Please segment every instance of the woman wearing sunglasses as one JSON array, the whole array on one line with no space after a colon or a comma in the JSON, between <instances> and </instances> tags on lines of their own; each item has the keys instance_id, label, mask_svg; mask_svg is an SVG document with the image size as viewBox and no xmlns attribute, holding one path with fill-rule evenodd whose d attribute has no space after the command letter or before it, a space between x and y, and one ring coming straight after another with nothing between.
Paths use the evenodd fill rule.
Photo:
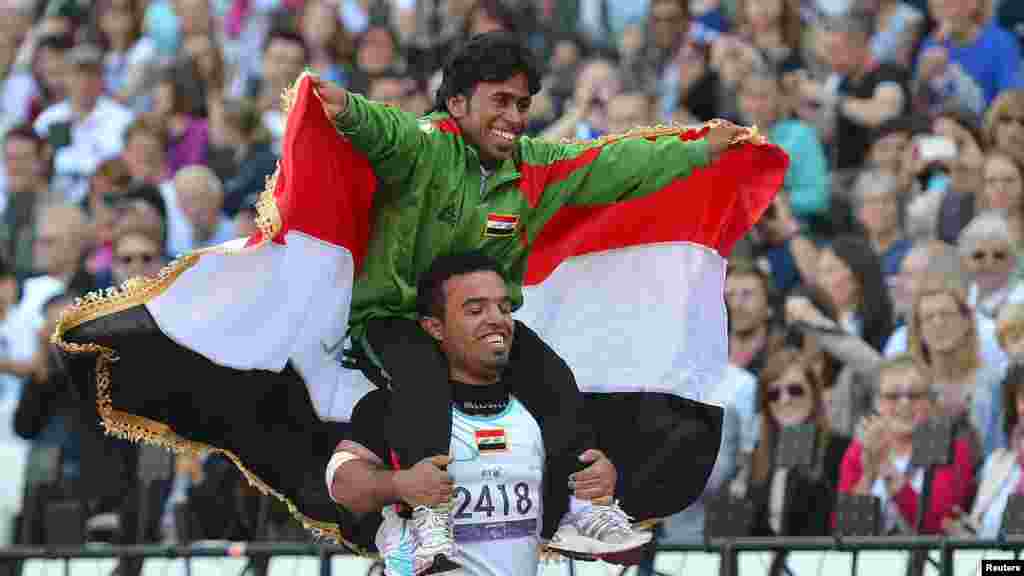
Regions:
<instances>
[{"instance_id":1,"label":"woman wearing sunglasses","mask_svg":"<svg viewBox=\"0 0 1024 576\"><path fill-rule=\"evenodd\" d=\"M761 417L759 440L752 457L750 496L755 506L754 535L763 536L787 535L800 536L826 535L838 479L839 464L849 444L849 438L833 434L830 430L822 396L822 384L801 353L794 348L784 347L769 356L760 374L758 385L758 404ZM815 451L810 468L785 468L777 465L779 436L784 428L812 423L816 432ZM772 574L780 573L783 558L781 554L773 564Z\"/></svg>"},{"instance_id":2,"label":"woman wearing sunglasses","mask_svg":"<svg viewBox=\"0 0 1024 576\"><path fill-rule=\"evenodd\" d=\"M936 389L930 386L921 367L909 356L900 356L886 361L879 367L876 403L877 414L867 416L861 422L858 434L842 461L838 492L846 494L872 495L880 499L885 533L913 533L916 524L919 496L923 488L924 470L910 465L913 431L937 414ZM953 441L953 460L951 464L936 467L932 480L930 503L923 518L922 532L934 534L949 531L960 510L967 509L976 486L973 469L976 453L967 438L960 436Z\"/></svg>"},{"instance_id":3,"label":"woman wearing sunglasses","mask_svg":"<svg viewBox=\"0 0 1024 576\"><path fill-rule=\"evenodd\" d=\"M1007 218L999 211L988 211L974 217L959 235L958 244L963 267L971 283L968 295L968 304L979 313L993 319L997 317L1001 308L1008 301L1011 291L1011 276L1016 264Z\"/></svg>"},{"instance_id":4,"label":"woman wearing sunglasses","mask_svg":"<svg viewBox=\"0 0 1024 576\"><path fill-rule=\"evenodd\" d=\"M119 217L113 236L113 254L112 269L114 284L119 285L130 278L138 276L155 276L166 262L164 255L162 222L152 214L140 210L126 209Z\"/></svg>"}]
</instances>

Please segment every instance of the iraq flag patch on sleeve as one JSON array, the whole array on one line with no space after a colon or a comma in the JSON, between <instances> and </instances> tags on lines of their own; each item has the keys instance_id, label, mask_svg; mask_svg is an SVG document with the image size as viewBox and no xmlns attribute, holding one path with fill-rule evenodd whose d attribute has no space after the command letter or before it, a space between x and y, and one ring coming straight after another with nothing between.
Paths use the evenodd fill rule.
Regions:
<instances>
[{"instance_id":1,"label":"iraq flag patch on sleeve","mask_svg":"<svg viewBox=\"0 0 1024 576\"><path fill-rule=\"evenodd\" d=\"M478 450L482 454L502 452L507 450L507 439L504 429L485 429L475 431L475 438Z\"/></svg>"}]
</instances>

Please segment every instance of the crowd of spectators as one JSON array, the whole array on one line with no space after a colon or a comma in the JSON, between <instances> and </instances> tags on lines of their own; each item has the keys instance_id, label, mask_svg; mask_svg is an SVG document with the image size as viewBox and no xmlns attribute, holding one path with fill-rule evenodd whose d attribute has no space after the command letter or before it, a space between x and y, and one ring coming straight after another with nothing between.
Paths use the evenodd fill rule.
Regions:
<instances>
[{"instance_id":1,"label":"crowd of spectators","mask_svg":"<svg viewBox=\"0 0 1024 576\"><path fill-rule=\"evenodd\" d=\"M0 452L25 472L5 475L0 511L3 542L38 543L68 538L121 541L284 536L273 507L249 491L233 468L217 457L172 459L104 437L83 399L93 392L71 387L46 340L60 311L76 296L158 270L177 254L252 233L255 201L274 169L284 129L280 95L307 66L326 78L417 116L429 112L444 56L473 34L496 30L516 32L543 58L546 79L531 108L530 134L537 137L589 139L653 124L693 124L719 117L754 126L791 156L783 192L730 258L725 295L730 320L728 372L709 397L727 408L721 455L705 498L661 527L664 542L698 541L712 494L751 500L756 508L751 530L759 534L828 534L837 493L875 495L882 504L885 532L914 532L922 481L934 483L922 531L995 536L1009 496L1024 492L1024 367L1024 259L1024 2L1013 0L80 0L5 0L0 3L0 403ZM909 463L913 430L936 417L955 423L954 459L927 476ZM784 428L812 423L817 441L811 467L776 466L776 445ZM237 505L183 507L179 504L205 499ZM67 534L71 517L82 519L83 534Z\"/></svg>"}]
</instances>

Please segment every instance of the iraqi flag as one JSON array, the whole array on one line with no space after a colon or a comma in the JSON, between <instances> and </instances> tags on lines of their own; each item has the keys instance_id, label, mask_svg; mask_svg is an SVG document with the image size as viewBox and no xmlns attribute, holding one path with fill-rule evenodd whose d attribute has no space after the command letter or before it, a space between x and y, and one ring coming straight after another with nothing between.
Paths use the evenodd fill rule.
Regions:
<instances>
[{"instance_id":1,"label":"iraqi flag","mask_svg":"<svg viewBox=\"0 0 1024 576\"><path fill-rule=\"evenodd\" d=\"M295 517L316 534L355 545L369 541L329 499L322 474L357 401L375 387L364 375L341 364L352 286L366 254L376 182L368 162L331 126L306 75L285 96L287 120L282 157L258 204L260 234L182 256L154 278L133 279L117 289L85 296L63 315L53 339L65 352L73 378L95 404L103 426L112 435L190 452L216 451L230 458L254 485L284 502ZM702 493L718 452L722 411L699 401L720 378L728 358L723 290L726 253L753 226L783 183L788 158L753 132L712 165L645 197L609 205L562 208L538 235L528 259L524 305L516 316L536 330L572 367L598 429L600 443L622 472L623 506L638 519L667 516L688 506ZM706 129L657 128L623 137L698 139ZM510 225L498 216L488 223L498 234Z\"/></svg>"}]
</instances>

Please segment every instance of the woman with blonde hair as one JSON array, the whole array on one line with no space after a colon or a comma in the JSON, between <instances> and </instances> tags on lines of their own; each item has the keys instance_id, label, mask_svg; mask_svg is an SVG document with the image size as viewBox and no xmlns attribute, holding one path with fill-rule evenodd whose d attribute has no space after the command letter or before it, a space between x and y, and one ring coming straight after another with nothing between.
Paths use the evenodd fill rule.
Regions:
<instances>
[{"instance_id":1,"label":"woman with blonde hair","mask_svg":"<svg viewBox=\"0 0 1024 576\"><path fill-rule=\"evenodd\" d=\"M989 151L996 151L1014 158L1019 165L1024 163L1024 89L1012 89L1001 92L996 98L986 112L983 127L983 132L985 143Z\"/></svg>"},{"instance_id":2,"label":"woman with blonde hair","mask_svg":"<svg viewBox=\"0 0 1024 576\"><path fill-rule=\"evenodd\" d=\"M968 423L977 434L982 453L987 454L1006 443L998 428L1002 417L1000 408L996 400L1005 367L987 365L982 362L976 316L968 304L966 281L960 273L946 271L941 273L927 272L917 286L908 329L909 348L912 356L938 391L938 410L955 421Z\"/></svg>"}]
</instances>

